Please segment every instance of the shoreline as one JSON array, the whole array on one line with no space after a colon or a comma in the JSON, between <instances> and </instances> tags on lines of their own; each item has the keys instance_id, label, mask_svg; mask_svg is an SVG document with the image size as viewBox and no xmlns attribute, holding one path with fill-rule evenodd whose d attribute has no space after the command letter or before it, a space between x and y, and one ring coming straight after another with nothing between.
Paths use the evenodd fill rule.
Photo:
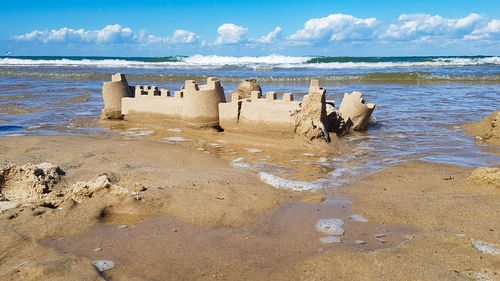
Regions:
<instances>
[{"instance_id":1,"label":"shoreline","mask_svg":"<svg viewBox=\"0 0 500 281\"><path fill-rule=\"evenodd\" d=\"M1 212L0 238L5 241L0 268L6 280L22 279L27 280L43 279L49 276L55 280L74 279L161 280L168 276L191 280L220 279L234 280L293 279L309 280L347 278L361 280L396 280L398 276L411 280L435 280L435 276L456 280L467 280L473 274L486 274L495 280L499 273L495 269L498 262L494 255L483 253L473 247L470 240L488 242L499 250L500 224L487 219L500 210L500 189L484 182L474 183L479 189L468 189L471 168L425 162L405 162L360 179L329 194L280 190L262 183L255 173L231 167L228 161L203 152L177 145L146 140L127 140L119 136L82 137L78 136L22 136L1 138L2 157L17 165L36 162L51 162L60 166L66 174L56 188L63 188L81 181L88 181L103 174L107 175L112 183L139 192L143 200L101 192L80 203L65 201L58 208L24 207ZM323 244L318 239L328 236L313 227L318 219L342 218L345 231L340 244ZM100 274L91 263L92 259L112 256L117 263L115 268ZM392 263L389 271L383 271L372 265L377 260ZM172 268L143 265L141 261L176 264ZM410 262L411 266L396 266L395 254ZM350 217L357 213L369 222L359 222ZM95 241L103 241L102 251L91 252L97 247ZM295 268L286 273L276 269L291 265ZM414 185L422 186L423 190L408 191ZM431 271L426 277L420 270L429 267ZM474 262L463 263L466 256L473 258ZM428 252L432 248L438 249L438 254ZM454 259L453 251L463 253ZM127 225L127 229L119 229L118 225ZM367 244L357 244L355 240L362 240ZM432 257L433 266L429 264L428 255ZM171 247L178 249L169 255ZM472 209L461 212L464 206ZM464 213L469 215L457 221ZM466 227L469 220L475 223ZM21 138L23 146L18 145Z\"/></svg>"}]
</instances>

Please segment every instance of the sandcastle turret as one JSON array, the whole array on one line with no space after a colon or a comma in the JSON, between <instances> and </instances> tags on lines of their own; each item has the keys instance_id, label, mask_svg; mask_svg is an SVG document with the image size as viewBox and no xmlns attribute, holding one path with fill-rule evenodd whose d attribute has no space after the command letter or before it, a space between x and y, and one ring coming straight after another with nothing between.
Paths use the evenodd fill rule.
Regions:
<instances>
[{"instance_id":1,"label":"sandcastle turret","mask_svg":"<svg viewBox=\"0 0 500 281\"><path fill-rule=\"evenodd\" d=\"M351 94L345 93L341 104L339 110L340 115L346 120L350 119L352 122L352 129L359 131L366 129L371 116L375 108L375 104L371 103L369 104L365 104L365 100L361 97L362 94L354 90Z\"/></svg>"},{"instance_id":2,"label":"sandcastle turret","mask_svg":"<svg viewBox=\"0 0 500 281\"><path fill-rule=\"evenodd\" d=\"M200 125L208 125L206 126L218 125L219 121L219 109L218 107L219 103L225 103L226 101L223 88L219 80L214 77L208 77L206 85L199 85L193 80L189 80L185 81L185 86L183 92L182 120L188 123Z\"/></svg>"},{"instance_id":3,"label":"sandcastle turret","mask_svg":"<svg viewBox=\"0 0 500 281\"><path fill-rule=\"evenodd\" d=\"M117 73L117 74L112 75L112 81L103 83L102 93L105 107L102 111L101 116L102 119L119 119L123 118L122 109L122 98L127 97L133 97L132 92L129 86L124 74Z\"/></svg>"},{"instance_id":4,"label":"sandcastle turret","mask_svg":"<svg viewBox=\"0 0 500 281\"><path fill-rule=\"evenodd\" d=\"M305 95L302 102L300 111L294 116L296 125L295 130L296 133L311 140L322 139L330 141L327 123L328 125L326 105L326 89L319 86L319 80L311 80L310 84L309 93Z\"/></svg>"}]
</instances>

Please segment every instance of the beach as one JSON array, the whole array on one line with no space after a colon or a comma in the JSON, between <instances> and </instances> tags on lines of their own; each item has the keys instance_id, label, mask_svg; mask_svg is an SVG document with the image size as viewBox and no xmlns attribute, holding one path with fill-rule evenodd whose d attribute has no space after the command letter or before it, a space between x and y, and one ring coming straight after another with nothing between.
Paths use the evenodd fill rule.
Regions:
<instances>
[{"instance_id":1,"label":"beach","mask_svg":"<svg viewBox=\"0 0 500 281\"><path fill-rule=\"evenodd\" d=\"M500 223L496 218L500 211L500 155L498 145L498 98L500 94L497 57L421 58L373 61L283 57L250 59L204 56L167 61L82 58L0 58L0 153L2 161L2 193L8 200L0 200L0 280L410 280L500 280ZM322 86L327 88L327 99L339 103L344 92L360 91L367 100L378 104L367 130L333 138L331 143L310 142L299 137L279 138L224 132L208 128L194 128L156 116L130 116L122 120L98 120L103 104L99 88L115 72L127 73L129 83L179 89L185 79L203 80L208 75L219 76L227 97L243 78L257 78L264 91L295 92L299 100L307 91L309 78L318 78ZM114 267L100 272L93 261L113 261Z\"/></svg>"}]
</instances>

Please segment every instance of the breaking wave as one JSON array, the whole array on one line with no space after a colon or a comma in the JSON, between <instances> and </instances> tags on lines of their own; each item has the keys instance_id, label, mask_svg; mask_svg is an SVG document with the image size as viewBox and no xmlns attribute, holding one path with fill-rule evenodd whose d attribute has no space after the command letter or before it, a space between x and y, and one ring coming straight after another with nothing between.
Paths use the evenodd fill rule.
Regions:
<instances>
[{"instance_id":1,"label":"breaking wave","mask_svg":"<svg viewBox=\"0 0 500 281\"><path fill-rule=\"evenodd\" d=\"M496 56L440 57L328 57L272 55L264 56L244 56L240 57L211 55L194 55L189 56L147 57L32 57L28 56L8 57L0 57L0 66L63 66L72 67L87 66L103 68L135 68L168 69L199 69L246 68L259 70L300 68L321 69L374 69L397 68L408 68L476 66L483 65L500 65L500 57Z\"/></svg>"}]
</instances>

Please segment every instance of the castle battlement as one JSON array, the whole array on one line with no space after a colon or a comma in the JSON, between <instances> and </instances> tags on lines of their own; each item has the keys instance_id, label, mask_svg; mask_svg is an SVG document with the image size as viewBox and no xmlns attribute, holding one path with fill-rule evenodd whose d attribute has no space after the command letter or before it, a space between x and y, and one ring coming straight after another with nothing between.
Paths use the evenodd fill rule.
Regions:
<instances>
[{"instance_id":1,"label":"castle battlement","mask_svg":"<svg viewBox=\"0 0 500 281\"><path fill-rule=\"evenodd\" d=\"M237 101L240 100L246 100L252 102L293 102L294 98L292 93L283 93L281 99L278 99L278 93L273 91L267 92L264 98L262 97L262 93L259 91L252 91L250 95L250 98L242 98L241 94L237 92L233 92L231 95L231 102Z\"/></svg>"},{"instance_id":2,"label":"castle battlement","mask_svg":"<svg viewBox=\"0 0 500 281\"><path fill-rule=\"evenodd\" d=\"M159 90L157 86L147 86L149 85L143 86L138 86L135 86L134 95L135 98L156 97L171 97L171 94L169 90L163 89L163 88Z\"/></svg>"}]
</instances>

